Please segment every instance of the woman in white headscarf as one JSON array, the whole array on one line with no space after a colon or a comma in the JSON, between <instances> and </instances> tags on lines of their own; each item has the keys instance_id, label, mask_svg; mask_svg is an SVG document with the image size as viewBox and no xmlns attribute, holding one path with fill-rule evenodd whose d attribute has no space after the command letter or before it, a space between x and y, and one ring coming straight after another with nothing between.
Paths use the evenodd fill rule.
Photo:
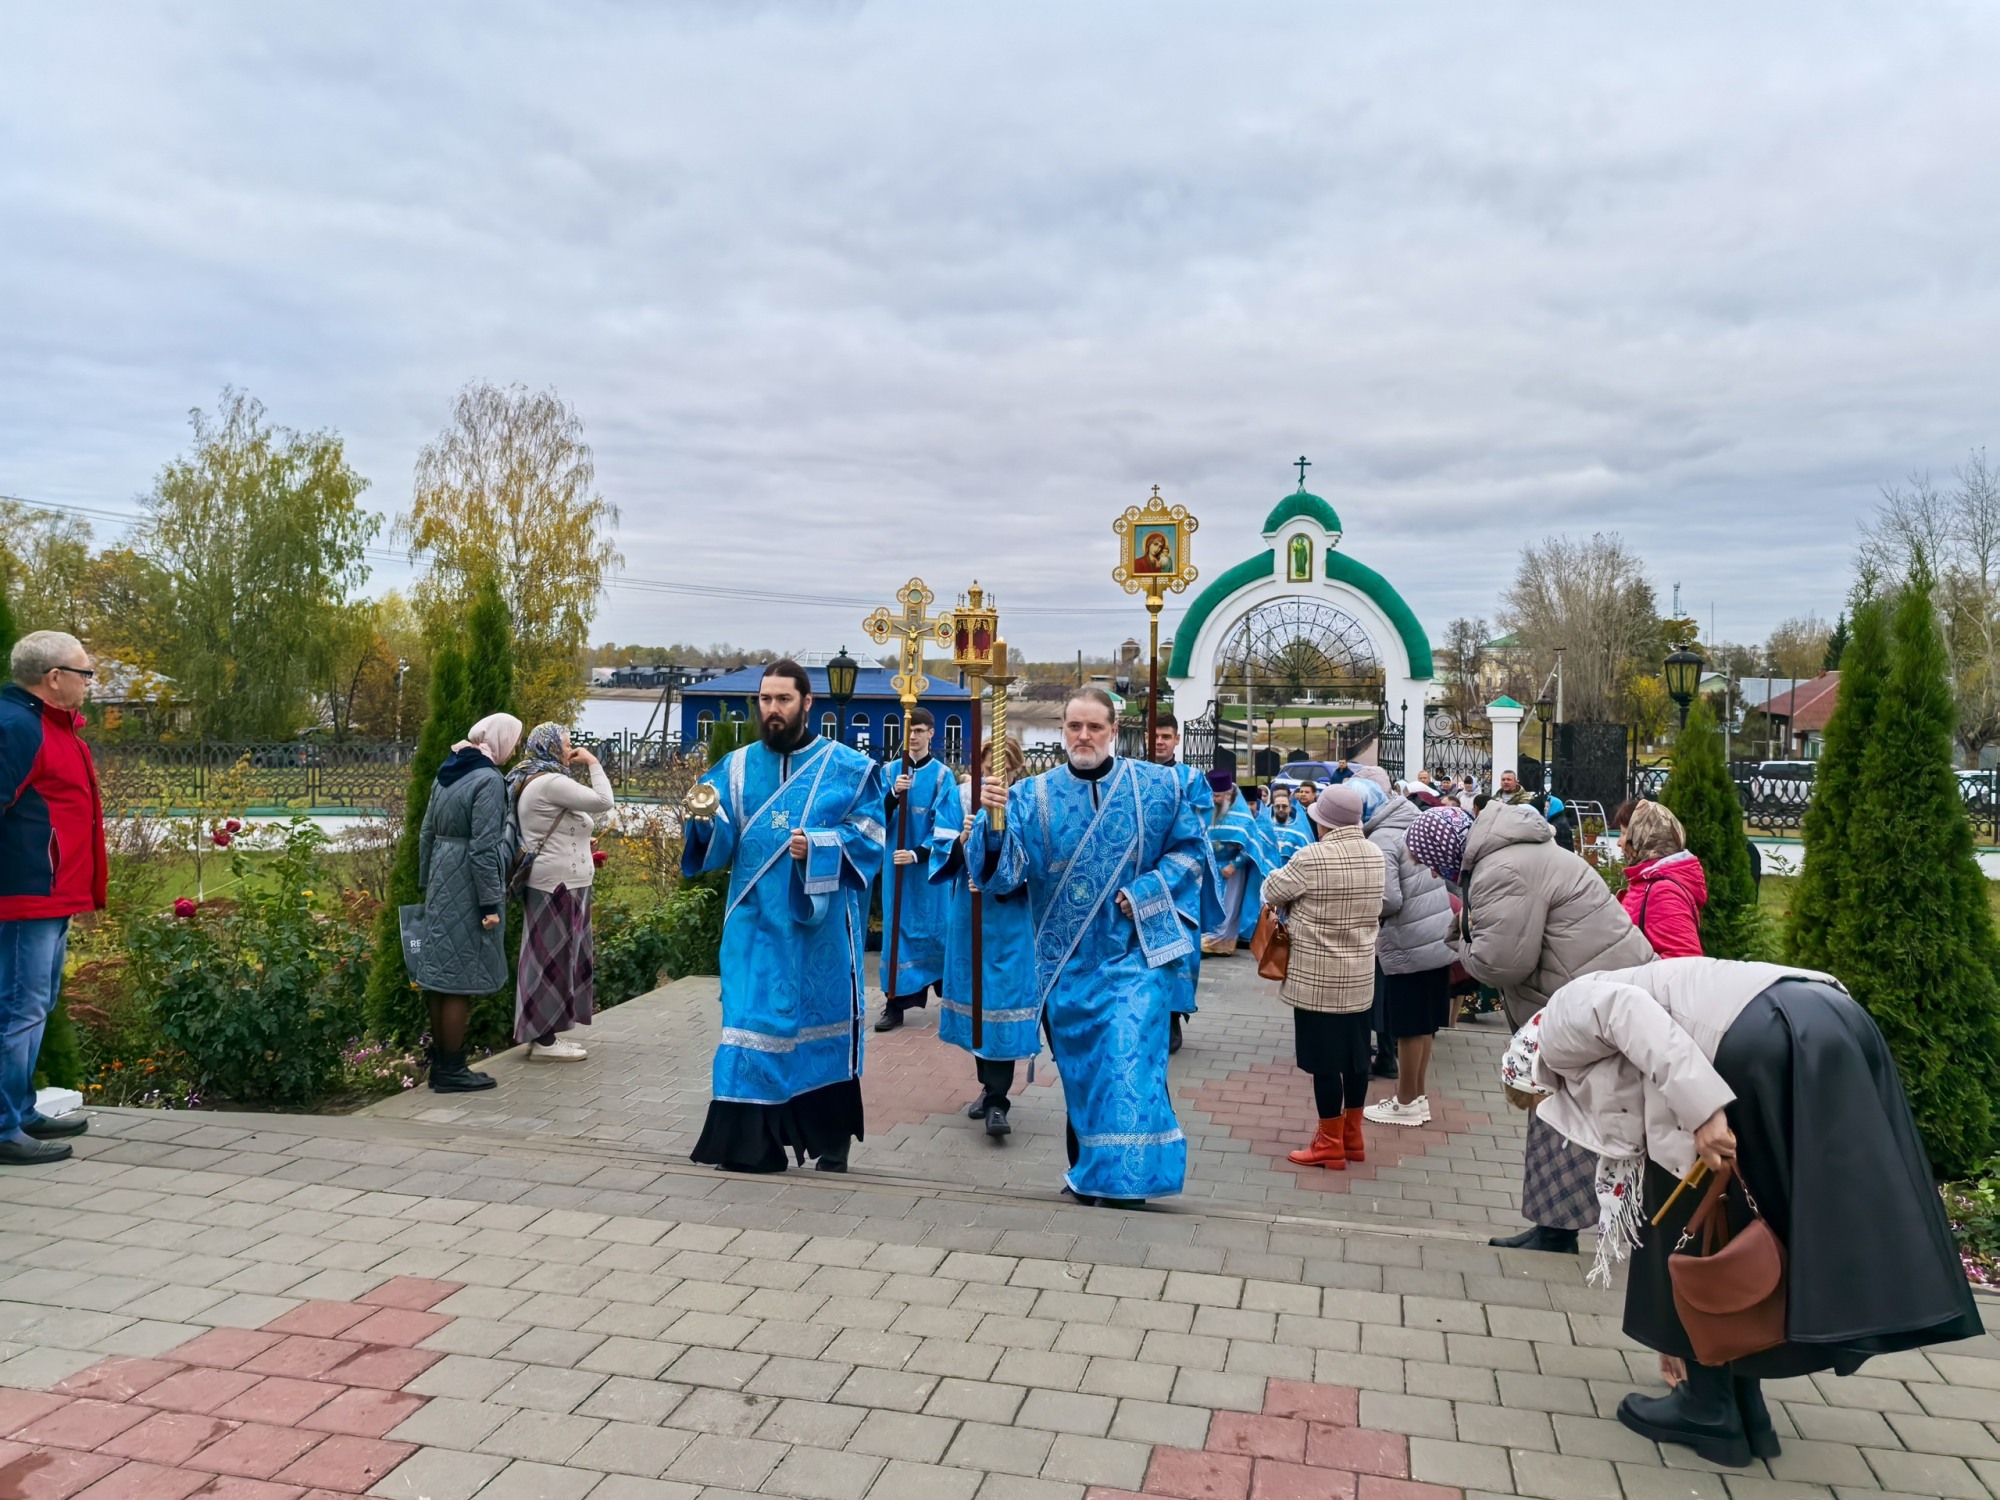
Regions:
<instances>
[{"instance_id":1,"label":"woman in white headscarf","mask_svg":"<svg viewBox=\"0 0 2000 1500\"><path fill-rule=\"evenodd\" d=\"M519 718L501 712L481 719L468 732L439 770L420 833L418 883L425 896L422 938L409 963L411 978L425 990L430 1022L430 1088L437 1092L468 1092L494 1087L495 1079L467 1067L465 1051L471 996L494 992L509 981L504 929L508 792L499 768L513 757L523 730Z\"/></svg>"}]
</instances>

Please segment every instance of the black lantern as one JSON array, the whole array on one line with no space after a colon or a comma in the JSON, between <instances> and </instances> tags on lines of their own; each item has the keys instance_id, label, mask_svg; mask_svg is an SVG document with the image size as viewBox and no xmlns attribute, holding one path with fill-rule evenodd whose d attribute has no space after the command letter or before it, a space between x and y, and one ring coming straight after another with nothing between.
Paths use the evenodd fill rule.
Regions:
<instances>
[{"instance_id":1,"label":"black lantern","mask_svg":"<svg viewBox=\"0 0 2000 1500\"><path fill-rule=\"evenodd\" d=\"M1666 689L1670 697L1679 707L1681 728L1685 726L1690 706L1698 691L1705 660L1701 655L1686 646L1680 646L1666 657L1663 666L1663 673Z\"/></svg>"},{"instance_id":2,"label":"black lantern","mask_svg":"<svg viewBox=\"0 0 2000 1500\"><path fill-rule=\"evenodd\" d=\"M836 710L836 738L845 745L845 716L847 705L853 697L858 669L858 663L848 655L843 644L840 653L826 663L829 693Z\"/></svg>"}]
</instances>

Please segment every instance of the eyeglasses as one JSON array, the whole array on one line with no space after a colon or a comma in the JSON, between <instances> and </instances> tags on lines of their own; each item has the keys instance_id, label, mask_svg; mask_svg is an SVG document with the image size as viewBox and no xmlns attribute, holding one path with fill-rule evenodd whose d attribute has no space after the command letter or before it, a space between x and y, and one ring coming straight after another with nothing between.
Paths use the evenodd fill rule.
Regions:
<instances>
[{"instance_id":1,"label":"eyeglasses","mask_svg":"<svg viewBox=\"0 0 2000 1500\"><path fill-rule=\"evenodd\" d=\"M51 670L70 673L88 679L94 679L94 669L79 669L62 665L58 665Z\"/></svg>"}]
</instances>

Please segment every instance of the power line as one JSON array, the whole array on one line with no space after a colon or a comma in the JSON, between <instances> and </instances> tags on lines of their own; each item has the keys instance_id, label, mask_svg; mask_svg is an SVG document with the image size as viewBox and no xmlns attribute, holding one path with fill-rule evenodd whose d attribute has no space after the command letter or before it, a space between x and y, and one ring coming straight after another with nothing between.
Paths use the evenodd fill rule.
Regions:
<instances>
[{"instance_id":1,"label":"power line","mask_svg":"<svg viewBox=\"0 0 2000 1500\"><path fill-rule=\"evenodd\" d=\"M871 611L883 601L855 597L819 595L620 575L605 580L604 587L691 597L780 604L803 608ZM11 495L0 495L0 499L41 511L136 524L146 521L144 513L48 501L38 501ZM1050 618L1129 616L1134 612L1130 606L1052 606L1014 605L1005 614ZM410 554L383 547L364 547L361 553L372 560L414 566L416 561Z\"/></svg>"}]
</instances>

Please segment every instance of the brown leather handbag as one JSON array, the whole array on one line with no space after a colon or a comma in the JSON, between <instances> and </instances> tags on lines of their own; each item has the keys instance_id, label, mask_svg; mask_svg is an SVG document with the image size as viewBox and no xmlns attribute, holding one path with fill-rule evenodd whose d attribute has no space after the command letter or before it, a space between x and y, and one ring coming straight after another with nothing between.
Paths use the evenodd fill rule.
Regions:
<instances>
[{"instance_id":1,"label":"brown leather handbag","mask_svg":"<svg viewBox=\"0 0 2000 1500\"><path fill-rule=\"evenodd\" d=\"M1250 951L1257 964L1257 971L1261 978L1281 981L1287 977L1291 952L1291 934L1278 906L1268 905L1263 906L1249 942Z\"/></svg>"},{"instance_id":2,"label":"brown leather handbag","mask_svg":"<svg viewBox=\"0 0 2000 1500\"><path fill-rule=\"evenodd\" d=\"M1713 1179L1668 1259L1674 1302L1697 1359L1703 1365L1720 1366L1778 1346L1786 1340L1787 1281L1785 1249L1731 1166L1725 1166ZM1724 1201L1733 1180L1755 1217L1741 1232L1729 1235ZM1698 1235L1703 1242L1700 1255L1685 1251Z\"/></svg>"}]
</instances>

